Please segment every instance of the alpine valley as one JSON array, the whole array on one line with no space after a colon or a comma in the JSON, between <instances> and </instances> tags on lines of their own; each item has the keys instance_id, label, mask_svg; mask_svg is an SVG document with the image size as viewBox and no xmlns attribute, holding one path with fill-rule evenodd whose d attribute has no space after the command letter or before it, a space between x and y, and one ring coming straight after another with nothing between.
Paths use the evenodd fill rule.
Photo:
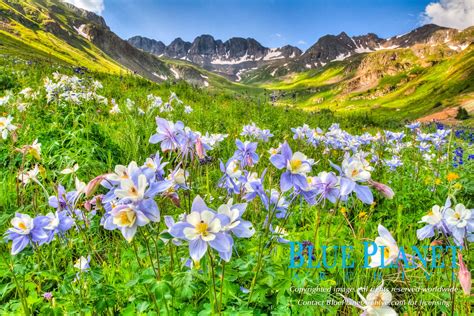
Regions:
<instances>
[{"instance_id":1,"label":"alpine valley","mask_svg":"<svg viewBox=\"0 0 474 316\"><path fill-rule=\"evenodd\" d=\"M196 37L191 43L177 37L168 46L158 40L137 36L123 40L110 29L102 17L60 1L42 0L28 1L0 1L0 52L20 55L32 55L96 71L116 73L133 73L156 82L184 80L193 85L202 88L265 94L273 104L301 108L312 111L328 110L341 113L369 113L392 118L429 120L436 118L454 123L459 106L471 113L474 109L474 27L458 30L430 24L424 25L408 33L384 39L372 34L350 36L344 32L337 35L327 35L320 38L305 52L291 45L275 48L264 47L256 39L234 37L224 41L207 34Z\"/></svg>"}]
</instances>

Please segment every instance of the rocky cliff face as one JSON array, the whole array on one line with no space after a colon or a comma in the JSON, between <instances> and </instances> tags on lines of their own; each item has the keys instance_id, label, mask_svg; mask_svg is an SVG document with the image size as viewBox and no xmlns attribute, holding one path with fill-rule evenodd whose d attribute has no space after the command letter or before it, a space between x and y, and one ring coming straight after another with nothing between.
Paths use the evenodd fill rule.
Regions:
<instances>
[{"instance_id":1,"label":"rocky cliff face","mask_svg":"<svg viewBox=\"0 0 474 316\"><path fill-rule=\"evenodd\" d=\"M137 47L147 52L149 52L155 55L159 56L163 54L166 48L166 46L163 42L138 36L137 36L130 38L128 41L132 46Z\"/></svg>"},{"instance_id":2,"label":"rocky cliff face","mask_svg":"<svg viewBox=\"0 0 474 316\"><path fill-rule=\"evenodd\" d=\"M136 36L127 41L138 48L156 55L163 55L170 58L181 59L194 63L207 69L227 76L234 79L238 79L238 73L243 70L258 67L269 63L275 60L288 60L296 58L302 54L301 50L295 47L289 45L279 48L269 48L262 46L256 39L235 37L224 42L221 40L216 40L210 35L204 35L196 37L192 43L183 41L181 38L177 38L167 46L163 51L158 53L153 51L154 46L150 45L154 40Z\"/></svg>"}]
</instances>

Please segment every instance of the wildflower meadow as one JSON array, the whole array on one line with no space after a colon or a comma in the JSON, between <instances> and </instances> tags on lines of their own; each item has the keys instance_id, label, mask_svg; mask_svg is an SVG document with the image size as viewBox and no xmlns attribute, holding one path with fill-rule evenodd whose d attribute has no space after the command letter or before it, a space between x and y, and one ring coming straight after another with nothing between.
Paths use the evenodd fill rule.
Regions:
<instances>
[{"instance_id":1,"label":"wildflower meadow","mask_svg":"<svg viewBox=\"0 0 474 316\"><path fill-rule=\"evenodd\" d=\"M474 226L473 196L474 136L472 129L432 123L382 121L365 115L336 116L330 112L308 112L270 105L261 94L199 90L183 82L156 84L135 76L76 71L70 67L2 56L0 84L0 226L2 230L0 269L0 315L405 315L471 315Z\"/></svg>"}]
</instances>

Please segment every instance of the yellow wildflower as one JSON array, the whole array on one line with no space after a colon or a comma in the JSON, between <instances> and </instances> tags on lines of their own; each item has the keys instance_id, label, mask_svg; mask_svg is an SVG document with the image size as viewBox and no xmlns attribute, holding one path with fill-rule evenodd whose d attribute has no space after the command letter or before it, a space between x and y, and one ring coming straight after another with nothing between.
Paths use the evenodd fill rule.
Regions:
<instances>
[{"instance_id":1,"label":"yellow wildflower","mask_svg":"<svg viewBox=\"0 0 474 316\"><path fill-rule=\"evenodd\" d=\"M449 172L446 177L447 181L450 182L451 182L460 178L460 177L457 173L451 172Z\"/></svg>"}]
</instances>

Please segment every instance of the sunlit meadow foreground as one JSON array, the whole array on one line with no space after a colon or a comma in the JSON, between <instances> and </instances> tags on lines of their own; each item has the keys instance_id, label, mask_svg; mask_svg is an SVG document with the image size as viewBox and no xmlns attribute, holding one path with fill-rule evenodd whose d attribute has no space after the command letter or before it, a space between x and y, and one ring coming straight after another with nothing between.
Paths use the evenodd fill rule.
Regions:
<instances>
[{"instance_id":1,"label":"sunlit meadow foreground","mask_svg":"<svg viewBox=\"0 0 474 316\"><path fill-rule=\"evenodd\" d=\"M473 134L471 130L453 129L437 124L428 126L412 123L392 131L372 127L347 131L338 124L325 121L325 128L313 127L314 115L245 103L249 100L239 95L240 100L200 94L185 86L157 86L131 78L103 77L105 83L87 75L58 72L16 61L2 65L15 81L0 97L1 165L2 170L1 225L5 232L2 246L0 310L4 314L138 314L201 315L218 314L241 315L264 314L286 315L341 314L347 315L446 314L468 315L472 313L471 274L474 234L473 191ZM216 99L223 104L208 105Z\"/></svg>"}]
</instances>

